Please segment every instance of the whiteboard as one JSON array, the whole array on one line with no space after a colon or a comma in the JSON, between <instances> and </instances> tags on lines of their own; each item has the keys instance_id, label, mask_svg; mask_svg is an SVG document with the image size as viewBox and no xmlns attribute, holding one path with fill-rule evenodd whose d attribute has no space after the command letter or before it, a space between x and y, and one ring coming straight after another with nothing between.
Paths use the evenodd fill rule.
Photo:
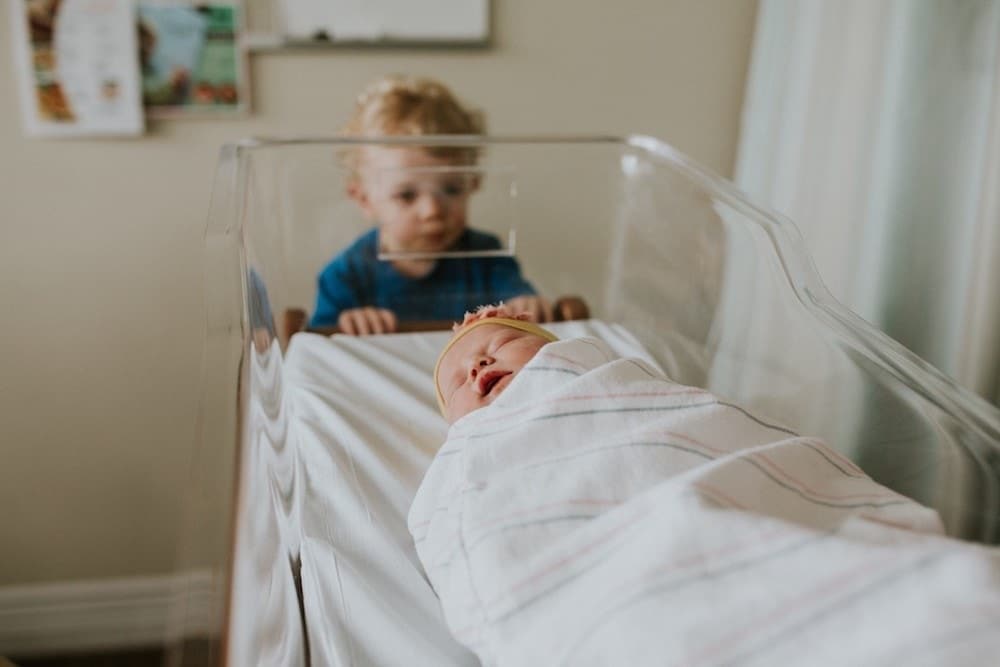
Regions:
<instances>
[{"instance_id":1,"label":"whiteboard","mask_svg":"<svg viewBox=\"0 0 1000 667\"><path fill-rule=\"evenodd\" d=\"M283 30L286 39L296 42L364 43L437 43L484 44L489 40L490 22L490 0L280 0Z\"/></svg>"}]
</instances>

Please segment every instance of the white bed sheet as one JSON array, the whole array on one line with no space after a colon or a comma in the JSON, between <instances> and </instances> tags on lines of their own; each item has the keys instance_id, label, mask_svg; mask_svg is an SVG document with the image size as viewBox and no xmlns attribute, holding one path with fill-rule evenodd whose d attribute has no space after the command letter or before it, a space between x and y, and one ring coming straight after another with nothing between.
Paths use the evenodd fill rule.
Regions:
<instances>
[{"instance_id":1,"label":"white bed sheet","mask_svg":"<svg viewBox=\"0 0 1000 667\"><path fill-rule=\"evenodd\" d=\"M450 333L438 332L360 338L299 334L293 337L284 364L284 388L291 432L300 473L302 586L311 661L317 665L478 665L476 657L452 639L443 620L439 603L422 570L405 522L410 504L423 476L448 430L437 409L432 382L433 366ZM639 357L656 366L655 361L624 328L594 320L554 324L549 327L560 338L591 336L599 338L621 355Z\"/></svg>"}]
</instances>

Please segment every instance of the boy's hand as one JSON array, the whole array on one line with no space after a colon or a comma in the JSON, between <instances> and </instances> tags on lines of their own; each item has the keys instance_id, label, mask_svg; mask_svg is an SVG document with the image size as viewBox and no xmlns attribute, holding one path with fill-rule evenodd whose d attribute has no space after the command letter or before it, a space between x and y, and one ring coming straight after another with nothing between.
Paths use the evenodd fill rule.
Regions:
<instances>
[{"instance_id":1,"label":"boy's hand","mask_svg":"<svg viewBox=\"0 0 1000 667\"><path fill-rule=\"evenodd\" d=\"M397 318L391 310L372 307L364 307L346 310L340 313L337 324L342 333L350 335L366 335L374 333L391 333L397 330Z\"/></svg>"},{"instance_id":2,"label":"boy's hand","mask_svg":"<svg viewBox=\"0 0 1000 667\"><path fill-rule=\"evenodd\" d=\"M548 301L539 296L531 295L521 296L505 301L505 305L513 311L518 313L525 312L529 314L534 322L543 323L553 321L553 311L551 306Z\"/></svg>"},{"instance_id":3,"label":"boy's hand","mask_svg":"<svg viewBox=\"0 0 1000 667\"><path fill-rule=\"evenodd\" d=\"M270 346L272 339L271 333L266 328L258 327L252 330L252 341L257 353L261 354L265 352Z\"/></svg>"}]
</instances>

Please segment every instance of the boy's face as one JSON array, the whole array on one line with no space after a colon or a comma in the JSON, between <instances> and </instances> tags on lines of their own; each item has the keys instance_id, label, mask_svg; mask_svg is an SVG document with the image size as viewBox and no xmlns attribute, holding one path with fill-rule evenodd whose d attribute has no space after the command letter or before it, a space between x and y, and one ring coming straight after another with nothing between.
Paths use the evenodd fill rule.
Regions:
<instances>
[{"instance_id":1,"label":"boy's face","mask_svg":"<svg viewBox=\"0 0 1000 667\"><path fill-rule=\"evenodd\" d=\"M485 324L476 327L453 345L440 362L438 379L445 405L445 415L448 422L452 423L472 411L490 404L502 393L525 364L549 341L537 335L502 325Z\"/></svg>"},{"instance_id":2,"label":"boy's face","mask_svg":"<svg viewBox=\"0 0 1000 667\"><path fill-rule=\"evenodd\" d=\"M456 242L465 228L468 199L478 186L477 176L455 164L454 159L432 155L421 148L363 147L359 158L358 178L349 186L349 192L368 218L380 225L380 244L385 252L434 252L446 250Z\"/></svg>"}]
</instances>

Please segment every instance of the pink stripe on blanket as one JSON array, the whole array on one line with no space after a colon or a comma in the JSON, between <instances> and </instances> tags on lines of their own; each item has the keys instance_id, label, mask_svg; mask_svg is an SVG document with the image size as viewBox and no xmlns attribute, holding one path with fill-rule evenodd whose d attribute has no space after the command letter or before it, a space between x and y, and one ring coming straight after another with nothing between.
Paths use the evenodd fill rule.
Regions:
<instances>
[{"instance_id":1,"label":"pink stripe on blanket","mask_svg":"<svg viewBox=\"0 0 1000 667\"><path fill-rule=\"evenodd\" d=\"M747 507L734 499L730 496L719 489L704 482L697 482L693 485L711 499L724 507L734 507L743 510L747 510ZM721 498L722 502L718 502Z\"/></svg>"},{"instance_id":2,"label":"pink stripe on blanket","mask_svg":"<svg viewBox=\"0 0 1000 667\"><path fill-rule=\"evenodd\" d=\"M570 500L548 503L531 508L505 514L497 517L493 517L484 522L469 528L467 532L472 533L504 522L513 518L527 516L547 510L562 507L569 507L583 505L613 507L620 505L621 501L617 500L589 499L570 499Z\"/></svg>"},{"instance_id":3,"label":"pink stripe on blanket","mask_svg":"<svg viewBox=\"0 0 1000 667\"><path fill-rule=\"evenodd\" d=\"M787 480L799 485L801 490L821 498L832 500L847 500L859 498L903 498L898 494L887 489L881 491L862 494L850 494L838 496L820 493L809 488L806 484L778 465L761 453L749 456L750 458L763 459L768 465L767 467ZM680 433L665 431L661 435L678 440L682 440L695 447L705 451L720 455L737 454L739 450L732 451L713 447ZM865 480L871 479L843 457L827 450L826 453L851 470L857 470ZM807 438L800 438L804 447L806 443L829 450L822 440Z\"/></svg>"},{"instance_id":4,"label":"pink stripe on blanket","mask_svg":"<svg viewBox=\"0 0 1000 667\"><path fill-rule=\"evenodd\" d=\"M921 532L921 527L915 524L904 523L896 521L892 521L881 517L877 517L866 514L858 514L857 518L887 526L888 527L909 532L914 531Z\"/></svg>"},{"instance_id":5,"label":"pink stripe on blanket","mask_svg":"<svg viewBox=\"0 0 1000 667\"><path fill-rule=\"evenodd\" d=\"M891 570L893 565L898 563L898 554L890 554L877 561L864 561L826 579L814 587L784 600L778 608L767 614L755 617L753 621L724 638L713 638L711 646L707 646L701 651L688 657L689 662L682 664L691 665L711 661L730 650L734 646L761 627L780 620L805 608L819 606L834 594L845 590L845 585L862 580L862 587L867 586L872 577L872 573L880 574Z\"/></svg>"},{"instance_id":6,"label":"pink stripe on blanket","mask_svg":"<svg viewBox=\"0 0 1000 667\"><path fill-rule=\"evenodd\" d=\"M506 596L513 594L534 583L548 574L587 554L616 536L638 522L651 512L652 508L645 508L644 512L638 513L622 523L616 524L613 529L597 537L576 551L554 561L527 577L516 583L501 595L483 604L484 608L489 608L494 606Z\"/></svg>"},{"instance_id":7,"label":"pink stripe on blanket","mask_svg":"<svg viewBox=\"0 0 1000 667\"><path fill-rule=\"evenodd\" d=\"M580 369L589 370L584 364L563 355L555 354L547 351L543 348L541 352L540 358L545 357L559 360Z\"/></svg>"},{"instance_id":8,"label":"pink stripe on blanket","mask_svg":"<svg viewBox=\"0 0 1000 667\"><path fill-rule=\"evenodd\" d=\"M701 389L689 387L681 387L677 390L666 392L647 392L595 394L578 395L555 398L540 402L511 411L506 411L499 415L478 420L477 426L491 423L497 421L507 420L522 413L542 407L575 401L628 398L643 398L672 397L690 395L704 395L710 393ZM451 437L463 437L466 433L455 429Z\"/></svg>"},{"instance_id":9,"label":"pink stripe on blanket","mask_svg":"<svg viewBox=\"0 0 1000 667\"><path fill-rule=\"evenodd\" d=\"M762 533L751 536L747 539L725 544L708 551L693 552L648 571L643 571L622 584L621 589L624 593L620 597L628 597L628 588L640 590L652 585L651 578L679 571L696 566L703 572L720 560L729 560L762 545L767 545L773 551L781 551L783 544L774 545L773 539L785 535L787 542L796 542L801 538L794 534L790 535L786 526L776 526Z\"/></svg>"},{"instance_id":10,"label":"pink stripe on blanket","mask_svg":"<svg viewBox=\"0 0 1000 667\"><path fill-rule=\"evenodd\" d=\"M673 570L681 570L688 567L706 565L706 558L710 564L711 559L718 556L737 555L751 547L758 546L762 544L769 544L771 539L787 532L787 527L780 526L756 536L751 540L742 541L721 546L708 552L693 553L685 557L650 572L645 572L623 584L622 589L627 588L631 585L648 583L648 576L657 576ZM452 631L456 638L462 639L472 631L478 629L478 625L467 625ZM709 488L714 493L724 497L722 492L707 485L698 484ZM484 606L491 606L501 598L496 598Z\"/></svg>"},{"instance_id":11,"label":"pink stripe on blanket","mask_svg":"<svg viewBox=\"0 0 1000 667\"><path fill-rule=\"evenodd\" d=\"M543 504L529 509L522 510L489 519L486 523L479 524L469 530L474 531L494 525L518 516L529 515L542 510L556 507L580 505L615 506L619 505L621 501L617 500L597 499L590 499L583 498L579 499L572 499L550 503ZM433 521L433 517L413 524L413 529L424 527Z\"/></svg>"},{"instance_id":12,"label":"pink stripe on blanket","mask_svg":"<svg viewBox=\"0 0 1000 667\"><path fill-rule=\"evenodd\" d=\"M671 431L662 431L660 435L682 441L697 448L719 455L726 455L734 453L740 450L730 450L711 446L684 434Z\"/></svg>"},{"instance_id":13,"label":"pink stripe on blanket","mask_svg":"<svg viewBox=\"0 0 1000 667\"><path fill-rule=\"evenodd\" d=\"M818 491L812 488L803 481L777 464L764 453L758 452L747 457L763 463L774 473L797 486L799 490L815 497L833 501L834 500L877 499L885 498L902 499L903 497L884 487L880 489L862 493L846 494L831 494Z\"/></svg>"},{"instance_id":14,"label":"pink stripe on blanket","mask_svg":"<svg viewBox=\"0 0 1000 667\"><path fill-rule=\"evenodd\" d=\"M807 438L808 442L820 449L830 457L847 468L859 475L867 478L868 476L864 471L854 464L851 460L829 446L824 440L816 438Z\"/></svg>"}]
</instances>

